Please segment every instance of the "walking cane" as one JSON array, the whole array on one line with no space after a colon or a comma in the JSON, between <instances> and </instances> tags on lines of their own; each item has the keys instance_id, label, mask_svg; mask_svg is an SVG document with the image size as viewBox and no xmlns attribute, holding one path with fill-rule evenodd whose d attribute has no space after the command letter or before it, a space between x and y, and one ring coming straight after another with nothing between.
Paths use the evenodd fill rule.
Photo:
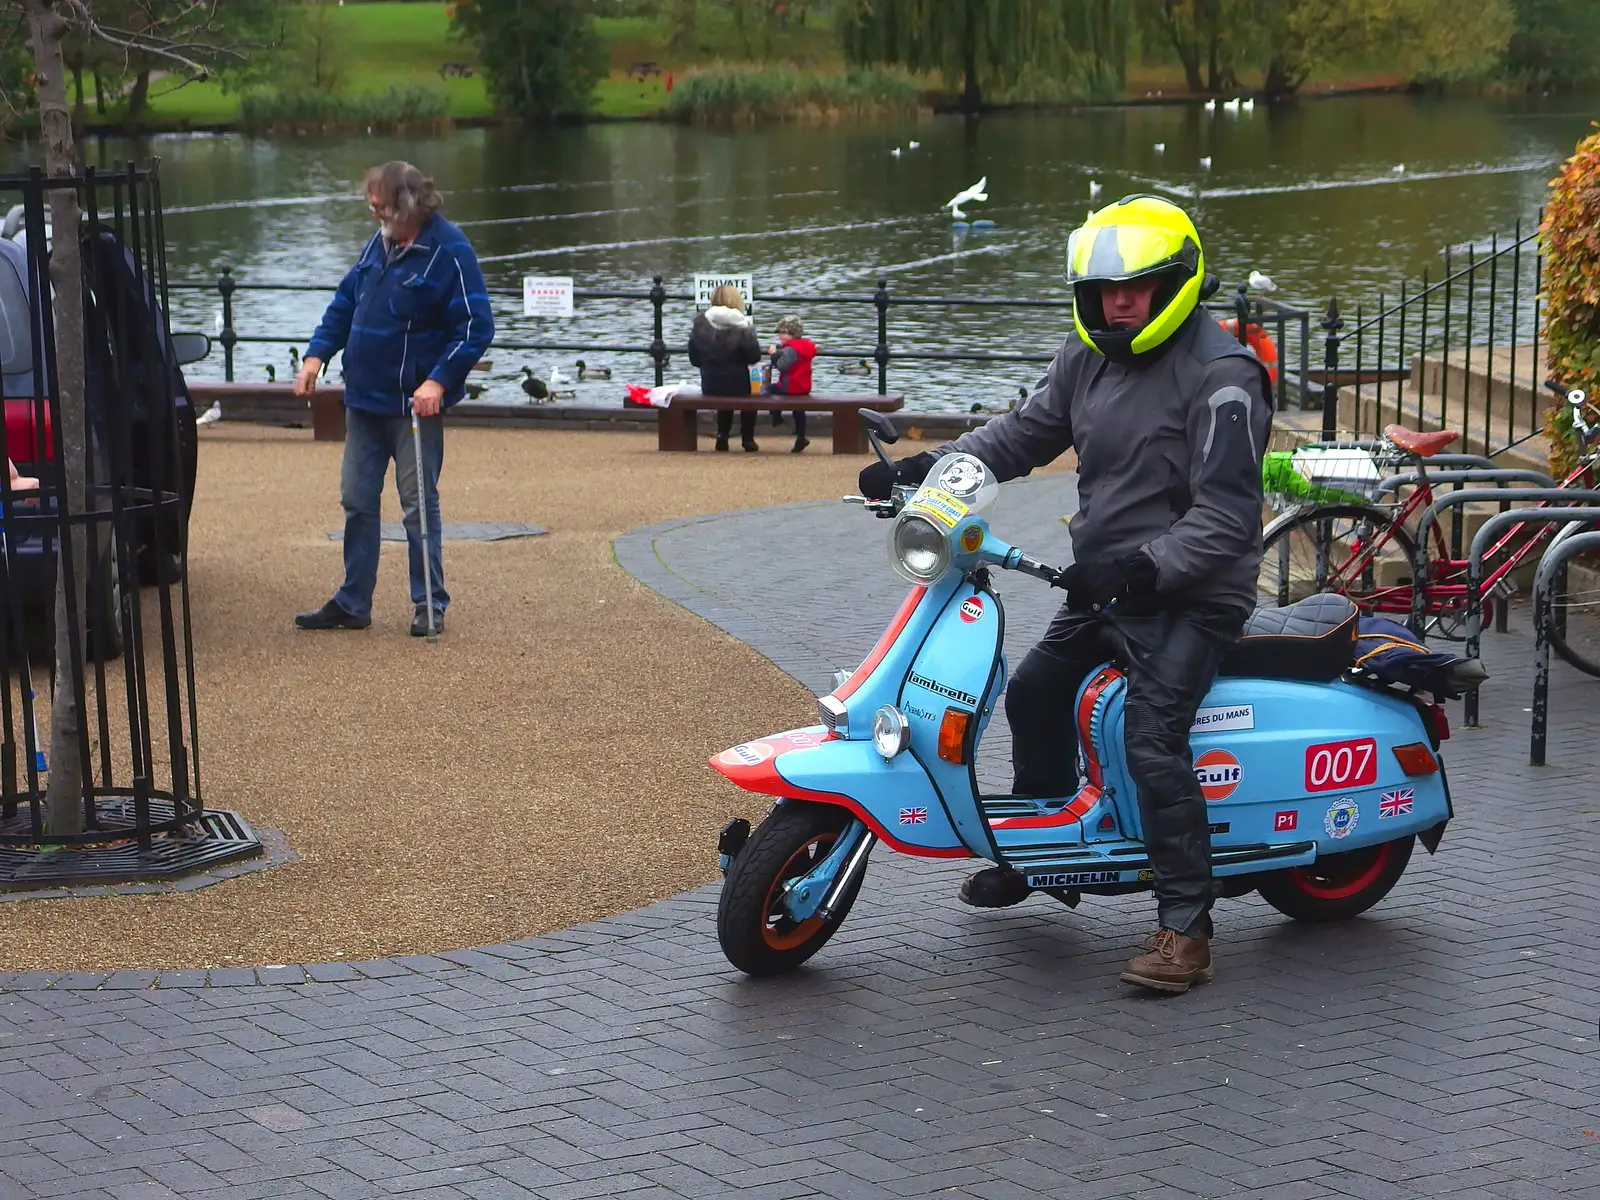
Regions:
<instances>
[{"instance_id":1,"label":"walking cane","mask_svg":"<svg viewBox=\"0 0 1600 1200\"><path fill-rule=\"evenodd\" d=\"M432 599L431 562L428 520L426 509L426 491L420 427L413 400L411 407L411 425L413 436L422 555L423 559L427 613L427 642L436 643L438 639L436 630Z\"/></svg>"}]
</instances>

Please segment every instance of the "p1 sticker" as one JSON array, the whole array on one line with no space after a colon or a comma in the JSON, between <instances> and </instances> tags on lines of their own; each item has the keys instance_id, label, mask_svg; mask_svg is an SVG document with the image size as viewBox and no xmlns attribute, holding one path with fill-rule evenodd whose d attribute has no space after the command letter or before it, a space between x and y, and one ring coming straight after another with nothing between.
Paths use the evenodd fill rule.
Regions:
<instances>
[{"instance_id":1,"label":"p1 sticker","mask_svg":"<svg viewBox=\"0 0 1600 1200\"><path fill-rule=\"evenodd\" d=\"M961 537L961 547L964 552L973 553L979 549L983 541L983 531L978 525L971 525L964 530Z\"/></svg>"},{"instance_id":2,"label":"p1 sticker","mask_svg":"<svg viewBox=\"0 0 1600 1200\"><path fill-rule=\"evenodd\" d=\"M1194 761L1193 768L1206 802L1216 802L1226 799L1234 793L1242 780L1242 768L1236 757L1228 750L1214 749L1203 753Z\"/></svg>"},{"instance_id":3,"label":"p1 sticker","mask_svg":"<svg viewBox=\"0 0 1600 1200\"><path fill-rule=\"evenodd\" d=\"M1325 816L1324 826L1329 837L1342 840L1356 829L1359 818L1359 807L1353 799L1343 798L1331 805Z\"/></svg>"},{"instance_id":4,"label":"p1 sticker","mask_svg":"<svg viewBox=\"0 0 1600 1200\"><path fill-rule=\"evenodd\" d=\"M1255 729L1253 703L1244 705L1203 707L1198 709L1190 731L1191 734L1245 730Z\"/></svg>"},{"instance_id":5,"label":"p1 sticker","mask_svg":"<svg viewBox=\"0 0 1600 1200\"><path fill-rule=\"evenodd\" d=\"M773 756L773 748L765 742L753 742L735 746L718 755L719 761L729 766L757 766Z\"/></svg>"},{"instance_id":6,"label":"p1 sticker","mask_svg":"<svg viewBox=\"0 0 1600 1200\"><path fill-rule=\"evenodd\" d=\"M1273 832L1288 832L1297 830L1298 820L1298 811L1289 810L1276 812L1274 817Z\"/></svg>"},{"instance_id":7,"label":"p1 sticker","mask_svg":"<svg viewBox=\"0 0 1600 1200\"><path fill-rule=\"evenodd\" d=\"M964 600L960 606L960 616L963 622L972 623L981 620L984 614L984 607L980 597L973 596Z\"/></svg>"},{"instance_id":8,"label":"p1 sticker","mask_svg":"<svg viewBox=\"0 0 1600 1200\"><path fill-rule=\"evenodd\" d=\"M1370 786L1376 782L1377 772L1376 740L1370 737L1308 746L1305 759L1305 787L1307 791L1351 790Z\"/></svg>"}]
</instances>

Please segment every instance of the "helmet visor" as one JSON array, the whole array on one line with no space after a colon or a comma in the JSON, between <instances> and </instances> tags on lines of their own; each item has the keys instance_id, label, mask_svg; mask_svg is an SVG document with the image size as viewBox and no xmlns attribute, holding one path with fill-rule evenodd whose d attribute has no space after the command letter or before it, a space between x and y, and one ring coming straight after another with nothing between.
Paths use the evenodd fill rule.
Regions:
<instances>
[{"instance_id":1,"label":"helmet visor","mask_svg":"<svg viewBox=\"0 0 1600 1200\"><path fill-rule=\"evenodd\" d=\"M1184 232L1140 223L1087 226L1074 231L1069 238L1066 276L1069 283L1128 280L1177 265L1186 266L1191 272L1197 268L1199 248Z\"/></svg>"}]
</instances>

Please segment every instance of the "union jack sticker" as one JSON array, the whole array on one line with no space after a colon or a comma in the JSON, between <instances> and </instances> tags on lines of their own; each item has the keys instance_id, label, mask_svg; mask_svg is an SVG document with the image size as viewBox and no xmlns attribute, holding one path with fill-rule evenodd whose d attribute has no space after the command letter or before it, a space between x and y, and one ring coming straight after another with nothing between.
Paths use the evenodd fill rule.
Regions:
<instances>
[{"instance_id":1,"label":"union jack sticker","mask_svg":"<svg viewBox=\"0 0 1600 1200\"><path fill-rule=\"evenodd\" d=\"M1411 815L1413 810L1414 789L1407 788L1394 791L1381 793L1378 814L1378 819L1389 819L1404 815Z\"/></svg>"},{"instance_id":2,"label":"union jack sticker","mask_svg":"<svg viewBox=\"0 0 1600 1200\"><path fill-rule=\"evenodd\" d=\"M918 825L927 823L928 813L927 807L913 807L899 809L899 824L904 825Z\"/></svg>"}]
</instances>

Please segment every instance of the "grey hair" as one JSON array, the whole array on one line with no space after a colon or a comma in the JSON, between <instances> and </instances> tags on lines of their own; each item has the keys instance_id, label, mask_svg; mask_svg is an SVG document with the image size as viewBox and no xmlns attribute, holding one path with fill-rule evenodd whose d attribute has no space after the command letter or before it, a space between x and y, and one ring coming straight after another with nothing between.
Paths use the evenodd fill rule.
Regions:
<instances>
[{"instance_id":1,"label":"grey hair","mask_svg":"<svg viewBox=\"0 0 1600 1200\"><path fill-rule=\"evenodd\" d=\"M371 168L365 173L363 184L365 193L369 198L375 197L385 216L404 226L420 226L443 207L443 198L431 178L410 163L396 160Z\"/></svg>"}]
</instances>

